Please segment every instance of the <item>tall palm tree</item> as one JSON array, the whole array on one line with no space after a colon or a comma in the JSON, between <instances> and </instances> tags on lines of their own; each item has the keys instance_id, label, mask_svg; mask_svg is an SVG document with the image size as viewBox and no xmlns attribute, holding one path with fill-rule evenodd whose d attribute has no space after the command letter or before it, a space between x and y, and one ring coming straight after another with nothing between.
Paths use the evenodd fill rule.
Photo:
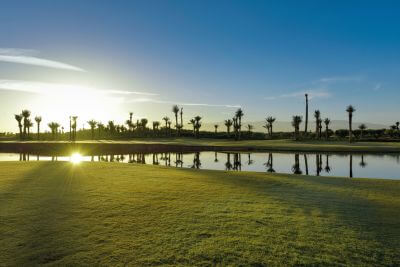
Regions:
<instances>
[{"instance_id":1,"label":"tall palm tree","mask_svg":"<svg viewBox=\"0 0 400 267\"><path fill-rule=\"evenodd\" d=\"M37 124L37 140L39 140L40 128L40 124L42 120L42 117L41 116L37 116L34 118Z\"/></svg>"},{"instance_id":2,"label":"tall palm tree","mask_svg":"<svg viewBox=\"0 0 400 267\"><path fill-rule=\"evenodd\" d=\"M235 116L238 120L238 125L237 123L238 131L239 138L240 140L241 130L241 120L244 115L244 113L242 109L240 108L235 112Z\"/></svg>"},{"instance_id":3,"label":"tall palm tree","mask_svg":"<svg viewBox=\"0 0 400 267\"><path fill-rule=\"evenodd\" d=\"M292 125L294 128L295 129L294 134L294 139L297 140L298 140L299 132L299 128L302 121L302 117L297 115L296 115L292 117Z\"/></svg>"},{"instance_id":4,"label":"tall palm tree","mask_svg":"<svg viewBox=\"0 0 400 267\"><path fill-rule=\"evenodd\" d=\"M330 120L329 118L325 118L324 123L325 123L326 131L325 129L325 134L326 140L328 140L329 134L328 135L329 128Z\"/></svg>"},{"instance_id":5,"label":"tall palm tree","mask_svg":"<svg viewBox=\"0 0 400 267\"><path fill-rule=\"evenodd\" d=\"M315 110L314 115L316 122L316 135L319 139L320 138L320 134L319 130L320 126L319 123L320 125L320 117L321 115L319 110Z\"/></svg>"},{"instance_id":6,"label":"tall palm tree","mask_svg":"<svg viewBox=\"0 0 400 267\"><path fill-rule=\"evenodd\" d=\"M48 126L51 130L52 135L52 139L54 140L56 139L56 135L58 130L59 124L55 122L52 122L48 123Z\"/></svg>"},{"instance_id":7,"label":"tall palm tree","mask_svg":"<svg viewBox=\"0 0 400 267\"><path fill-rule=\"evenodd\" d=\"M183 106L180 110L180 123L183 128Z\"/></svg>"},{"instance_id":8,"label":"tall palm tree","mask_svg":"<svg viewBox=\"0 0 400 267\"><path fill-rule=\"evenodd\" d=\"M166 116L161 119L165 121L165 133L167 136L168 128L168 123L170 120L168 116Z\"/></svg>"},{"instance_id":9,"label":"tall palm tree","mask_svg":"<svg viewBox=\"0 0 400 267\"><path fill-rule=\"evenodd\" d=\"M254 128L254 126L250 124L249 124L245 127L247 127L249 137L251 135L252 131Z\"/></svg>"},{"instance_id":10,"label":"tall palm tree","mask_svg":"<svg viewBox=\"0 0 400 267\"><path fill-rule=\"evenodd\" d=\"M23 134L25 138L27 131L28 118L29 119L31 112L28 110L22 110L22 113L21 114L23 118Z\"/></svg>"},{"instance_id":11,"label":"tall palm tree","mask_svg":"<svg viewBox=\"0 0 400 267\"><path fill-rule=\"evenodd\" d=\"M194 118L195 122L196 138L199 138L199 129L200 129L202 124L201 124L200 120L201 122L202 117L200 116L195 116Z\"/></svg>"},{"instance_id":12,"label":"tall palm tree","mask_svg":"<svg viewBox=\"0 0 400 267\"><path fill-rule=\"evenodd\" d=\"M306 92L305 96L306 100L306 107L305 122L305 133L307 136L308 130L308 95Z\"/></svg>"},{"instance_id":13,"label":"tall palm tree","mask_svg":"<svg viewBox=\"0 0 400 267\"><path fill-rule=\"evenodd\" d=\"M273 124L275 121L277 119L271 116L270 116L266 118L266 120L268 124L270 137L272 138L273 132Z\"/></svg>"},{"instance_id":14,"label":"tall palm tree","mask_svg":"<svg viewBox=\"0 0 400 267\"><path fill-rule=\"evenodd\" d=\"M172 108L172 112L174 113L176 121L175 125L176 131L177 129L177 135L178 133L178 126L177 128L178 124L178 114L180 110L178 106L176 105L175 104Z\"/></svg>"},{"instance_id":15,"label":"tall palm tree","mask_svg":"<svg viewBox=\"0 0 400 267\"><path fill-rule=\"evenodd\" d=\"M129 112L129 120L132 124L133 113L134 112Z\"/></svg>"},{"instance_id":16,"label":"tall palm tree","mask_svg":"<svg viewBox=\"0 0 400 267\"><path fill-rule=\"evenodd\" d=\"M352 120L353 114L356 110L355 109L352 105L349 105L346 110L348 112L349 120L349 141L351 144L352 140Z\"/></svg>"},{"instance_id":17,"label":"tall palm tree","mask_svg":"<svg viewBox=\"0 0 400 267\"><path fill-rule=\"evenodd\" d=\"M193 128L193 135L195 135L196 129L196 124L195 126L196 122L194 118L192 118L189 123L190 124L192 124Z\"/></svg>"},{"instance_id":18,"label":"tall palm tree","mask_svg":"<svg viewBox=\"0 0 400 267\"><path fill-rule=\"evenodd\" d=\"M214 126L215 130L215 134L217 134L217 130L219 126L220 125L216 124Z\"/></svg>"},{"instance_id":19,"label":"tall palm tree","mask_svg":"<svg viewBox=\"0 0 400 267\"><path fill-rule=\"evenodd\" d=\"M367 128L367 126L363 123L361 124L360 124L358 128L359 128L361 133L360 134L360 138L362 139L363 138L363 134L364 132Z\"/></svg>"},{"instance_id":20,"label":"tall palm tree","mask_svg":"<svg viewBox=\"0 0 400 267\"><path fill-rule=\"evenodd\" d=\"M33 127L33 122L28 118L26 122L27 126L27 134L29 138L30 135L30 128Z\"/></svg>"},{"instance_id":21,"label":"tall palm tree","mask_svg":"<svg viewBox=\"0 0 400 267\"><path fill-rule=\"evenodd\" d=\"M398 121L394 124L396 125L396 129L399 130L400 122Z\"/></svg>"},{"instance_id":22,"label":"tall palm tree","mask_svg":"<svg viewBox=\"0 0 400 267\"><path fill-rule=\"evenodd\" d=\"M91 137L92 141L94 139L95 127L97 126L97 122L96 121L92 119L93 120L91 120L87 122L89 125L91 129Z\"/></svg>"},{"instance_id":23,"label":"tall palm tree","mask_svg":"<svg viewBox=\"0 0 400 267\"><path fill-rule=\"evenodd\" d=\"M73 139L74 142L76 139L76 134L77 124L77 120L78 116L72 116L72 127L73 135L72 133Z\"/></svg>"},{"instance_id":24,"label":"tall palm tree","mask_svg":"<svg viewBox=\"0 0 400 267\"><path fill-rule=\"evenodd\" d=\"M22 115L16 114L14 116L18 123L19 131L19 137L21 141L22 139L22 125L21 121L22 123L22 117L23 119Z\"/></svg>"},{"instance_id":25,"label":"tall palm tree","mask_svg":"<svg viewBox=\"0 0 400 267\"><path fill-rule=\"evenodd\" d=\"M228 119L229 120L225 120L224 123L224 124L227 128L227 133L229 139L230 136L230 129L232 125L232 120Z\"/></svg>"},{"instance_id":26,"label":"tall palm tree","mask_svg":"<svg viewBox=\"0 0 400 267\"><path fill-rule=\"evenodd\" d=\"M101 137L101 133L104 129L104 124L100 122L97 123L98 131L98 139L102 138Z\"/></svg>"}]
</instances>

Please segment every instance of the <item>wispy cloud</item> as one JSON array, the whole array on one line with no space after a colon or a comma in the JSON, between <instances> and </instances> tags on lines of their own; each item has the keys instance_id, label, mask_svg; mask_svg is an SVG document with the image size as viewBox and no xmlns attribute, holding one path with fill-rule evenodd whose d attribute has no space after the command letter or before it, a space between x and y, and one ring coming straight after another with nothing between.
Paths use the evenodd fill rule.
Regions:
<instances>
[{"instance_id":1,"label":"wispy cloud","mask_svg":"<svg viewBox=\"0 0 400 267\"><path fill-rule=\"evenodd\" d=\"M358 75L354 75L356 76L342 76L324 77L317 80L313 81L314 85L316 83L325 83L344 82L359 82L363 80L364 78L365 77Z\"/></svg>"},{"instance_id":2,"label":"wispy cloud","mask_svg":"<svg viewBox=\"0 0 400 267\"><path fill-rule=\"evenodd\" d=\"M135 103L142 102L147 102L161 104L175 104L183 106L195 106L214 107L233 108L238 108L242 107L239 105L219 104L196 103L189 103L170 101L160 100L148 98L134 98L136 99L131 99L126 102Z\"/></svg>"},{"instance_id":3,"label":"wispy cloud","mask_svg":"<svg viewBox=\"0 0 400 267\"><path fill-rule=\"evenodd\" d=\"M378 91L381 90L382 86L381 83L377 83L374 87L373 89L374 91Z\"/></svg>"},{"instance_id":4,"label":"wispy cloud","mask_svg":"<svg viewBox=\"0 0 400 267\"><path fill-rule=\"evenodd\" d=\"M49 95L50 94L56 94L60 93L69 94L78 94L84 92L90 94L116 95L132 95L130 94L138 95L151 96L158 95L153 93L143 92L136 92L117 90L105 90L88 87L80 85L71 84L51 83L36 81L10 80L0 79L0 90L4 90L17 91Z\"/></svg>"},{"instance_id":5,"label":"wispy cloud","mask_svg":"<svg viewBox=\"0 0 400 267\"><path fill-rule=\"evenodd\" d=\"M265 100L274 100L280 98L302 98L306 95L304 94L308 94L309 99L316 98L329 98L332 96L330 92L325 89L317 89L315 90L306 90L298 91L286 94L278 95L280 96L274 96L264 97Z\"/></svg>"},{"instance_id":6,"label":"wispy cloud","mask_svg":"<svg viewBox=\"0 0 400 267\"><path fill-rule=\"evenodd\" d=\"M72 65L57 61L41 58L35 56L33 55L39 53L34 50L21 49L11 48L0 48L0 61L5 62L22 64L39 66L51 68L62 69L82 72L86 71L81 68Z\"/></svg>"},{"instance_id":7,"label":"wispy cloud","mask_svg":"<svg viewBox=\"0 0 400 267\"><path fill-rule=\"evenodd\" d=\"M304 90L306 91L301 91L295 92L288 94L283 94L279 96L283 98L294 97L304 97L305 94L308 94L309 99L316 98L328 98L332 96L329 91L323 90Z\"/></svg>"}]
</instances>

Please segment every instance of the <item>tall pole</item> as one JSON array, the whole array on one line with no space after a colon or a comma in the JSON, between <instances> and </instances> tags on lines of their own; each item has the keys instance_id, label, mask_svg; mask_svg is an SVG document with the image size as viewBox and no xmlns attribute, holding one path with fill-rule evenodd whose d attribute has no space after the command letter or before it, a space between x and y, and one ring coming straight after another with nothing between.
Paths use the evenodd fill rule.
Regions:
<instances>
[{"instance_id":1,"label":"tall pole","mask_svg":"<svg viewBox=\"0 0 400 267\"><path fill-rule=\"evenodd\" d=\"M308 131L307 127L308 129L308 95L306 92L305 96L306 100L306 108L305 123L305 135L307 135Z\"/></svg>"}]
</instances>

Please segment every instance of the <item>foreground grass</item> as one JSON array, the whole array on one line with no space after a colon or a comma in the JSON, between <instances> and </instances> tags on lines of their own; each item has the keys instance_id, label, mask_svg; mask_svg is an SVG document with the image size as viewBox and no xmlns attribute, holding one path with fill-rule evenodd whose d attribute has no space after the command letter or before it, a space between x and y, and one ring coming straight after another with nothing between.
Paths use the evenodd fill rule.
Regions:
<instances>
[{"instance_id":1,"label":"foreground grass","mask_svg":"<svg viewBox=\"0 0 400 267\"><path fill-rule=\"evenodd\" d=\"M0 167L0 265L34 265L38 264L75 265L215 265L219 264L250 265L264 264L277 265L311 264L336 265L400 265L400 181L333 178L213 171L200 171L152 166L105 163L82 163L76 166L66 162L1 162Z\"/></svg>"},{"instance_id":2,"label":"foreground grass","mask_svg":"<svg viewBox=\"0 0 400 267\"><path fill-rule=\"evenodd\" d=\"M246 148L263 150L284 151L317 152L354 152L377 153L382 153L393 152L400 153L400 142L359 142L349 143L345 141L322 141L317 140L301 141L295 141L290 139L270 140L244 140L238 141L222 139L214 139L204 138L200 139L188 138L136 138L138 139L126 140L94 140L77 141L78 145L80 143L132 144L162 144L175 145L198 146L220 146L228 148ZM27 142L20 142L23 143L38 143L35 141L29 141ZM43 141L39 143L47 144L52 142ZM11 142L0 142L0 148L2 143L9 143ZM12 144L19 141L12 141ZM55 143L66 143L64 142L57 142Z\"/></svg>"}]
</instances>

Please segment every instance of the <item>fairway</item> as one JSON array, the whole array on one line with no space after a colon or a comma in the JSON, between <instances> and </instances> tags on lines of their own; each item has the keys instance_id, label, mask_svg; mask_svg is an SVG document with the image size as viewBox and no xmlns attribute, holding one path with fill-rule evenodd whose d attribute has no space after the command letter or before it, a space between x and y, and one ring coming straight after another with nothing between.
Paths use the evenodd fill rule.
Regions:
<instances>
[{"instance_id":1,"label":"fairway","mask_svg":"<svg viewBox=\"0 0 400 267\"><path fill-rule=\"evenodd\" d=\"M312 177L244 172L204 171L141 165L128 165L113 163L82 163L74 165L67 162L1 162L0 170L0 265L34 265L41 264L74 265L253 265L267 264L274 265L314 264L327 265L400 265L400 182L387 180Z\"/></svg>"}]
</instances>

